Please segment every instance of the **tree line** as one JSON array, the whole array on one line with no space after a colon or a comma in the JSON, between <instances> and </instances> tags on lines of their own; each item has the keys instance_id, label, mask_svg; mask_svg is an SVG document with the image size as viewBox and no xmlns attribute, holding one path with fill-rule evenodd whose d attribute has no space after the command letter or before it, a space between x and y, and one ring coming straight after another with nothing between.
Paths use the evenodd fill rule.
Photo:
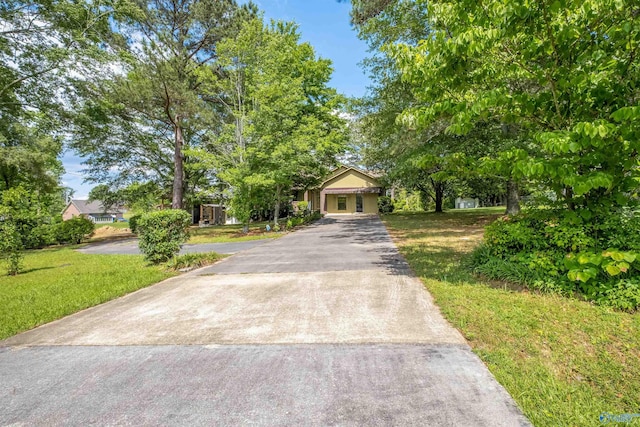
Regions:
<instances>
[{"instance_id":1,"label":"tree line","mask_svg":"<svg viewBox=\"0 0 640 427\"><path fill-rule=\"evenodd\" d=\"M5 1L0 8L0 36L2 69L0 75L0 192L23 189L52 215L62 210L61 155L64 149L72 149L84 159L88 181L98 184L91 195L108 203L124 202L144 211L164 203L179 210L210 199L227 200L235 217L246 223L254 210L268 208L277 212L293 190L315 185L343 152L347 137L345 122L337 116L345 100L328 85L332 70L330 61L318 57L311 45L302 42L295 22L266 21L253 2L239 4L234 0L214 0L22 1Z\"/></svg>"}]
</instances>

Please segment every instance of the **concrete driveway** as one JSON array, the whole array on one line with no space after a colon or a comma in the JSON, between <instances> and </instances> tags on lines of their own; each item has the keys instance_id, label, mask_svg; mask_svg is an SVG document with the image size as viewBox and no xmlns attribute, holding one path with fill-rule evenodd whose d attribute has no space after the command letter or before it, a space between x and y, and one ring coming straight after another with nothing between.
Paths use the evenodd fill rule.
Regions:
<instances>
[{"instance_id":1,"label":"concrete driveway","mask_svg":"<svg viewBox=\"0 0 640 427\"><path fill-rule=\"evenodd\" d=\"M374 217L330 217L302 230L239 253L215 265L167 281L0 342L0 424L83 425L88 423L130 425L434 425L442 426L529 425L504 389L499 385L457 332L444 320L419 280L412 276L379 220Z\"/></svg>"}]
</instances>

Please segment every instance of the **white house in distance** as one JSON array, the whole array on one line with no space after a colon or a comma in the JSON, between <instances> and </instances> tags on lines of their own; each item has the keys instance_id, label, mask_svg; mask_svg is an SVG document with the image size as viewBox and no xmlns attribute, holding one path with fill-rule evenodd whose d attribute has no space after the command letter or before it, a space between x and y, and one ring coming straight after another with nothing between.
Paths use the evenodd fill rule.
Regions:
<instances>
[{"instance_id":1,"label":"white house in distance","mask_svg":"<svg viewBox=\"0 0 640 427\"><path fill-rule=\"evenodd\" d=\"M456 198L455 201L455 208L457 209L461 209L476 208L480 206L479 199L467 198Z\"/></svg>"},{"instance_id":2,"label":"white house in distance","mask_svg":"<svg viewBox=\"0 0 640 427\"><path fill-rule=\"evenodd\" d=\"M116 207L107 209L103 205L102 201L95 201L89 202L88 200L72 199L68 204L62 213L63 220L68 220L74 217L83 217L88 219L95 223L111 223L123 218L123 210Z\"/></svg>"}]
</instances>

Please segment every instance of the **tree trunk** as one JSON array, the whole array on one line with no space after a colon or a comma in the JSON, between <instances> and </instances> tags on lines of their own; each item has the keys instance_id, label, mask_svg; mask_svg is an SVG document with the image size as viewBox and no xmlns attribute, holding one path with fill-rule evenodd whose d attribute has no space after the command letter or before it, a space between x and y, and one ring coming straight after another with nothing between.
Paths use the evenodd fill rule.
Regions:
<instances>
[{"instance_id":1,"label":"tree trunk","mask_svg":"<svg viewBox=\"0 0 640 427\"><path fill-rule=\"evenodd\" d=\"M507 202L506 215L512 215L516 214L520 212L519 198L518 185L512 178L507 181Z\"/></svg>"},{"instance_id":2,"label":"tree trunk","mask_svg":"<svg viewBox=\"0 0 640 427\"><path fill-rule=\"evenodd\" d=\"M431 182L434 190L435 198L434 197L435 205L435 213L443 213L443 207L444 191L445 187L443 182L439 181L434 181L432 178Z\"/></svg>"},{"instance_id":3,"label":"tree trunk","mask_svg":"<svg viewBox=\"0 0 640 427\"><path fill-rule=\"evenodd\" d=\"M183 196L184 174L183 162L184 160L182 150L184 143L183 135L179 116L176 116L174 123L175 123L175 137L174 160L174 175L172 199L172 209L183 209Z\"/></svg>"},{"instance_id":4,"label":"tree trunk","mask_svg":"<svg viewBox=\"0 0 640 427\"><path fill-rule=\"evenodd\" d=\"M274 224L278 226L279 215L280 211L280 207L281 201L280 202L281 197L280 196L281 190L280 186L277 186L276 193L276 199L274 213Z\"/></svg>"},{"instance_id":5,"label":"tree trunk","mask_svg":"<svg viewBox=\"0 0 640 427\"><path fill-rule=\"evenodd\" d=\"M573 199L573 188L569 186L566 186L564 190L564 195L567 206L569 210L574 211L575 209L575 203Z\"/></svg>"}]
</instances>

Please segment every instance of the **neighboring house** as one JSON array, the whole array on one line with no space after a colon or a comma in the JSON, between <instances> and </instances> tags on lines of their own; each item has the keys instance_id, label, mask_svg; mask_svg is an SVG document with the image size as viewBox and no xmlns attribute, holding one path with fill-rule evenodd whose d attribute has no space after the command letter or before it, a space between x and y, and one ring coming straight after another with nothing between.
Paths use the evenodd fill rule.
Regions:
<instances>
[{"instance_id":1,"label":"neighboring house","mask_svg":"<svg viewBox=\"0 0 640 427\"><path fill-rule=\"evenodd\" d=\"M318 188L302 192L297 192L296 197L297 201L308 201L310 210L318 210L324 214L336 214L340 213L349 214L359 213L374 214L378 212L377 198L384 192L376 176L370 173L353 167L341 166L330 173Z\"/></svg>"},{"instance_id":2,"label":"neighboring house","mask_svg":"<svg viewBox=\"0 0 640 427\"><path fill-rule=\"evenodd\" d=\"M456 198L455 203L455 207L456 209L460 209L475 208L480 207L479 199L465 198Z\"/></svg>"},{"instance_id":3,"label":"neighboring house","mask_svg":"<svg viewBox=\"0 0 640 427\"><path fill-rule=\"evenodd\" d=\"M95 223L111 223L123 218L123 210L118 208L112 208L106 209L101 201L95 201L89 202L88 200L72 199L62 213L63 220L68 220L74 217L83 217L88 219Z\"/></svg>"},{"instance_id":4,"label":"neighboring house","mask_svg":"<svg viewBox=\"0 0 640 427\"><path fill-rule=\"evenodd\" d=\"M195 205L192 213L193 215L193 224L197 224L201 226L212 225L237 224L238 222L235 218L227 215L225 206L218 204L206 204Z\"/></svg>"}]
</instances>

